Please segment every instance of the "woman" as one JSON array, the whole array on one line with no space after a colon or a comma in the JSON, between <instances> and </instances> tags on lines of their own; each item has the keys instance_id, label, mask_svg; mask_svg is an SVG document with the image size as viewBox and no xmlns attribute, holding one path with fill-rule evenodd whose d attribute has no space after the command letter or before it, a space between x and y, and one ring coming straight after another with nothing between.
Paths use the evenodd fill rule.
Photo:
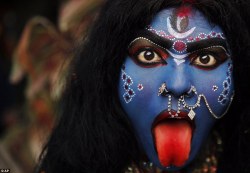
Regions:
<instances>
[{"instance_id":1,"label":"woman","mask_svg":"<svg viewBox=\"0 0 250 173\"><path fill-rule=\"evenodd\" d=\"M239 13L234 3L226 0L215 1L211 0L182 1L178 0L142 0L136 1L108 0L104 6L92 29L74 60L66 88L62 100L60 108L60 120L54 130L43 152L38 171L53 172L125 172L127 168L131 172L151 172L170 171L193 172L248 172L249 150L247 140L249 136L249 110L247 109L249 92L249 86L246 82L249 60L249 35L244 18L245 13ZM212 127L224 115L226 116L216 124L216 144L212 139L212 144L206 145L207 149L200 149ZM197 156L199 150L206 154L209 150L215 153L202 161L203 155Z\"/></svg>"}]
</instances>

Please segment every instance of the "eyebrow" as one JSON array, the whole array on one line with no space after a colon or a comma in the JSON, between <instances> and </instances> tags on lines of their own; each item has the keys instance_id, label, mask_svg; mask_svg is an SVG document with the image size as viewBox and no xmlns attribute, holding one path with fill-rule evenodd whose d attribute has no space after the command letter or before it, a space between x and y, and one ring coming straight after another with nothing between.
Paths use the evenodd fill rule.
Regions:
<instances>
[{"instance_id":1,"label":"eyebrow","mask_svg":"<svg viewBox=\"0 0 250 173\"><path fill-rule=\"evenodd\" d=\"M226 52L229 52L226 40L221 38L211 38L207 39L193 42L191 43L187 43L187 52L194 52L194 51L203 49L216 46L220 46L224 48L225 48Z\"/></svg>"},{"instance_id":2,"label":"eyebrow","mask_svg":"<svg viewBox=\"0 0 250 173\"><path fill-rule=\"evenodd\" d=\"M143 31L139 31L136 35L136 38L141 37L147 38L148 39L154 43L161 46L162 48L166 49L170 49L172 47L173 43L173 41L167 39L157 35L151 32L146 30L141 30Z\"/></svg>"},{"instance_id":3,"label":"eyebrow","mask_svg":"<svg viewBox=\"0 0 250 173\"><path fill-rule=\"evenodd\" d=\"M203 49L216 46L220 46L224 48L228 54L230 52L226 40L222 38L208 38L210 39L206 39L189 43L185 43L187 44L187 52L190 53ZM172 45L173 45L174 41L168 39L160 36L147 30L142 30L136 33L135 38L143 37L150 40L151 41L157 45L163 48L168 50L171 49Z\"/></svg>"}]
</instances>

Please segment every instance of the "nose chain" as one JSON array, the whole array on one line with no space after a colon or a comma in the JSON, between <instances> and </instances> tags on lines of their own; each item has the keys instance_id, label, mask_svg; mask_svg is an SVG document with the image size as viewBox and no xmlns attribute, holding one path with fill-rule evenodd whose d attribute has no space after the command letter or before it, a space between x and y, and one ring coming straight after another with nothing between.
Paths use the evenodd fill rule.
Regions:
<instances>
[{"instance_id":1,"label":"nose chain","mask_svg":"<svg viewBox=\"0 0 250 173\"><path fill-rule=\"evenodd\" d=\"M171 116L173 118L174 117L178 117L179 112L180 114L181 106L181 98L178 99L177 108L177 112L174 114L173 115L171 111L172 105L171 101L172 103L172 99L171 95L168 95L168 112Z\"/></svg>"},{"instance_id":2,"label":"nose chain","mask_svg":"<svg viewBox=\"0 0 250 173\"><path fill-rule=\"evenodd\" d=\"M224 113L220 116L219 116L214 113L209 105L209 104L205 95L204 94L200 94L198 95L196 88L193 86L192 85L189 91L188 91L186 95L182 95L178 100L177 107L177 111L174 115L171 111L172 105L172 97L170 93L167 89L166 87L166 83L163 83L159 89L158 94L158 96L168 96L168 112L171 116L172 117L178 117L179 112L180 114L181 106L182 103L182 107L188 109L189 111L188 116L189 116L191 120L193 120L196 114L194 110L198 107L200 107L201 98L203 98L206 106L211 114L215 119L219 119L221 118L227 113L230 106L233 100L234 94L234 92L232 95L228 106ZM195 104L193 105L189 105L185 100L185 96L189 96L192 95L193 92L197 97L197 100Z\"/></svg>"},{"instance_id":3,"label":"nose chain","mask_svg":"<svg viewBox=\"0 0 250 173\"><path fill-rule=\"evenodd\" d=\"M194 93L197 95L197 102L193 105L189 105L186 103L184 95L182 97L181 95L181 100L184 108L188 108L186 109L190 110L188 114L188 115L192 120L196 114L194 111L195 108L200 107L201 98L203 98L206 106L211 114L215 119L219 119L223 117L228 111L233 100L234 96L234 91L230 99L230 101L224 113L220 116L219 116L214 113L209 105L209 104L205 95L204 94L200 94L198 95L195 88L194 87L195 91Z\"/></svg>"},{"instance_id":4,"label":"nose chain","mask_svg":"<svg viewBox=\"0 0 250 173\"><path fill-rule=\"evenodd\" d=\"M194 109L195 109L200 106L200 103L201 97L199 97L196 89L194 86L191 86L190 90L187 93L187 95L189 95L193 93L197 96L197 102L193 105L188 105L185 100L185 96L183 94L180 98L181 101L183 105L183 107L188 109L189 111L188 115L192 121L196 114L194 111Z\"/></svg>"}]
</instances>

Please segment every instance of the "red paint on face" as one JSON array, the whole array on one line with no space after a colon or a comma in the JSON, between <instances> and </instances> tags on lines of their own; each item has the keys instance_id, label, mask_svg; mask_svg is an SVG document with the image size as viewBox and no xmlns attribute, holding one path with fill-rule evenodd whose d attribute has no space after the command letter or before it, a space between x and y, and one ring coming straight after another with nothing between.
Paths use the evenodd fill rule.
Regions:
<instances>
[{"instance_id":1,"label":"red paint on face","mask_svg":"<svg viewBox=\"0 0 250 173\"><path fill-rule=\"evenodd\" d=\"M187 17L191 15L191 7L189 6L183 6L179 8L177 12L177 16L180 17Z\"/></svg>"}]
</instances>

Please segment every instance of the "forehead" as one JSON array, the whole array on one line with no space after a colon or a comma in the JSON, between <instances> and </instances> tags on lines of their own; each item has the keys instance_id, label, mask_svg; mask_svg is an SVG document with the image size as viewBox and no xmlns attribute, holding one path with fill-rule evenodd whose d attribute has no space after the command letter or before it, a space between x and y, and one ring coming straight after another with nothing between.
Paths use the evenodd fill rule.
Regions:
<instances>
[{"instance_id":1,"label":"forehead","mask_svg":"<svg viewBox=\"0 0 250 173\"><path fill-rule=\"evenodd\" d=\"M153 28L158 31L162 31L167 34L169 35L173 35L174 37L174 34L183 35L185 35L180 38L187 36L193 36L193 37L198 35L201 33L208 34L211 32L223 33L222 29L219 26L209 22L205 16L198 10L194 8L188 7L180 7L178 8L171 8L165 9L159 12L153 19L150 25Z\"/></svg>"}]
</instances>

